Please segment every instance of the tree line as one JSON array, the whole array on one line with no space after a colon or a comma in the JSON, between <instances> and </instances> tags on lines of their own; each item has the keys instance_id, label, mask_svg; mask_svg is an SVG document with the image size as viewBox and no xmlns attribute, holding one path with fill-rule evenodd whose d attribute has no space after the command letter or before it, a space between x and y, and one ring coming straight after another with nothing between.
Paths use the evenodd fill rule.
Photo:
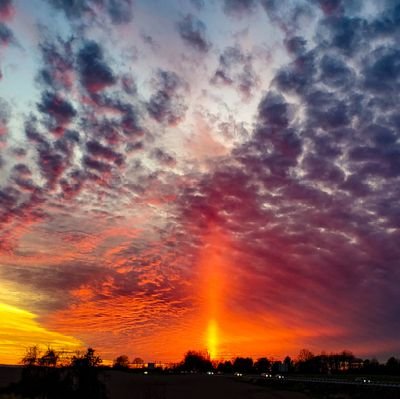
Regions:
<instances>
[{"instance_id":1,"label":"tree line","mask_svg":"<svg viewBox=\"0 0 400 399\"><path fill-rule=\"evenodd\" d=\"M287 355L283 360L278 360L265 357L261 357L254 360L250 357L236 357L231 360L213 361L206 351L199 351L191 350L186 353L182 361L174 365L169 367L169 371L182 372L205 372L210 371L224 373L233 373L237 372L247 374L254 374L267 373L276 374L280 373L305 374L358 374L356 373L375 374L400 375L400 360L392 356L386 362L380 363L376 358L368 359L362 359L355 356L352 352L345 350L338 353L329 353L323 352L315 356L309 349L302 349L294 360ZM135 358L131 363L127 355L121 355L114 360L113 367L121 369L140 368L144 368L144 362L139 358Z\"/></svg>"},{"instance_id":2,"label":"tree line","mask_svg":"<svg viewBox=\"0 0 400 399\"><path fill-rule=\"evenodd\" d=\"M0 393L19 395L18 397L37 399L68 399L72 398L81 399L87 398L98 399L107 399L105 382L101 367L102 359L93 348L89 348L84 352L78 352L67 358L63 352L59 352L52 348L48 348L43 354L36 345L27 349L25 356L21 360L23 367L20 381L3 389Z\"/></svg>"},{"instance_id":3,"label":"tree line","mask_svg":"<svg viewBox=\"0 0 400 399\"><path fill-rule=\"evenodd\" d=\"M237 372L245 374L259 374L263 373L280 374L290 373L295 374L373 374L400 375L400 359L391 356L386 362L381 363L376 359L362 359L357 357L351 352L345 350L339 353L332 353L328 354L324 352L318 355L314 355L310 350L302 349L295 360L287 356L282 360L269 359L266 357L260 357L254 361L251 357L237 357L231 360L218 361L216 362L211 360L207 352L195 351L188 351L181 362L175 366L176 371L199 372L204 372L211 371L223 373L233 373Z\"/></svg>"},{"instance_id":4,"label":"tree line","mask_svg":"<svg viewBox=\"0 0 400 399\"><path fill-rule=\"evenodd\" d=\"M400 375L400 359L393 357L382 363L375 359L362 359L357 357L350 351L345 350L337 353L321 353L315 356L309 349L302 349L294 360L287 355L283 360L261 357L254 360L250 357L236 357L231 360L213 361L206 351L188 350L181 362L164 367L170 371L206 372L213 371L224 373L268 373L275 374L279 373L320 374L362 373L375 374ZM59 367L77 369L93 368L98 366L107 367L102 365L102 360L93 348L89 348L83 353L77 353L73 356L66 359L62 352L58 352L49 347L41 356L37 346L28 349L21 363L26 367L39 366L48 367ZM112 368L125 370L132 369L141 370L151 365L156 368L154 363L146 364L139 356L130 361L128 355L122 354L114 359Z\"/></svg>"},{"instance_id":5,"label":"tree line","mask_svg":"<svg viewBox=\"0 0 400 399\"><path fill-rule=\"evenodd\" d=\"M67 356L62 352L49 347L42 353L37 346L27 349L25 356L21 360L23 367L20 381L4 389L0 393L12 393L27 398L55 399L80 398L107 399L104 370L111 366L104 366L101 358L93 348ZM183 373L197 373L214 372L228 374L238 373L249 374L260 374L264 373L277 374L289 373L294 374L372 374L400 375L400 359L391 356L386 362L381 363L376 359L365 359L357 358L351 351L343 351L339 353L323 353L316 355L306 349L302 349L295 360L287 356L282 360L278 360L261 357L255 360L250 357L236 357L231 360L213 361L207 352L191 350L186 353L182 361L163 369L154 367L152 362L152 372ZM148 370L150 364L145 365L144 361L138 357L130 361L127 355L120 355L114 359L112 368L134 372Z\"/></svg>"}]
</instances>

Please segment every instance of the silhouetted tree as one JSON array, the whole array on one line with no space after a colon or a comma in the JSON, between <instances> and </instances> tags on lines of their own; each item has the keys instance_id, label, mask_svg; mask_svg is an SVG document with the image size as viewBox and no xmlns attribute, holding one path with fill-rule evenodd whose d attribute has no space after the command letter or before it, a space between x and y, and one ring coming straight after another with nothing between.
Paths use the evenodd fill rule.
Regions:
<instances>
[{"instance_id":1,"label":"silhouetted tree","mask_svg":"<svg viewBox=\"0 0 400 399\"><path fill-rule=\"evenodd\" d=\"M209 371L213 369L209 354L207 353L196 351L188 351L185 355L184 359L181 365L182 369L187 371L204 372Z\"/></svg>"},{"instance_id":2,"label":"silhouetted tree","mask_svg":"<svg viewBox=\"0 0 400 399\"><path fill-rule=\"evenodd\" d=\"M310 350L306 349L302 349L299 353L298 357L297 358L296 366L297 370L301 373L319 373L320 369L319 359L316 357L314 355Z\"/></svg>"},{"instance_id":3,"label":"silhouetted tree","mask_svg":"<svg viewBox=\"0 0 400 399\"><path fill-rule=\"evenodd\" d=\"M233 366L231 361L226 361L218 363L217 367L217 371L224 373L232 373L233 371Z\"/></svg>"},{"instance_id":4,"label":"silhouetted tree","mask_svg":"<svg viewBox=\"0 0 400 399\"><path fill-rule=\"evenodd\" d=\"M248 373L254 372L253 371L253 359L248 357L246 358L240 357L236 357L233 363L233 369L235 372Z\"/></svg>"},{"instance_id":5,"label":"silhouetted tree","mask_svg":"<svg viewBox=\"0 0 400 399\"><path fill-rule=\"evenodd\" d=\"M40 352L37 345L28 349L26 354L22 360L24 367L21 374L21 381L16 385L15 392L27 398L61 399L65 399L73 397L73 391L71 381L68 372L56 367L60 355L54 349L48 348L44 355L39 357Z\"/></svg>"},{"instance_id":6,"label":"silhouetted tree","mask_svg":"<svg viewBox=\"0 0 400 399\"><path fill-rule=\"evenodd\" d=\"M38 365L39 361L39 357L40 351L38 347L39 346L33 346L28 348L27 348L25 356L22 358L21 363L25 366L31 366Z\"/></svg>"},{"instance_id":7,"label":"silhouetted tree","mask_svg":"<svg viewBox=\"0 0 400 399\"><path fill-rule=\"evenodd\" d=\"M95 354L96 351L92 348L88 348L85 354L78 354L72 358L71 366L73 373L72 379L75 398L80 399L92 398L95 399L102 399L107 397L105 386L100 380L100 372L98 366L101 365L102 361L101 357Z\"/></svg>"},{"instance_id":8,"label":"silhouetted tree","mask_svg":"<svg viewBox=\"0 0 400 399\"><path fill-rule=\"evenodd\" d=\"M306 349L302 349L299 353L298 358L297 356L297 361L300 362L306 362L310 360L314 357L314 355L310 350Z\"/></svg>"},{"instance_id":9,"label":"silhouetted tree","mask_svg":"<svg viewBox=\"0 0 400 399\"><path fill-rule=\"evenodd\" d=\"M27 349L26 353L21 362L24 366L21 375L21 379L19 383L15 384L9 389L7 393L14 394L21 398L42 399L103 399L107 398L105 386L99 379L101 370L97 366L101 364L101 358L96 354L94 349L89 348L86 353L74 356L70 364L61 367L57 367L60 356L58 352L49 347L40 358L40 349L36 345Z\"/></svg>"},{"instance_id":10,"label":"silhouetted tree","mask_svg":"<svg viewBox=\"0 0 400 399\"><path fill-rule=\"evenodd\" d=\"M388 374L395 375L400 373L400 360L395 358L396 357L391 357L387 360L386 365L386 371Z\"/></svg>"},{"instance_id":11,"label":"silhouetted tree","mask_svg":"<svg viewBox=\"0 0 400 399\"><path fill-rule=\"evenodd\" d=\"M292 359L288 356L286 356L283 362L284 367L284 371L289 373L293 372L294 366Z\"/></svg>"},{"instance_id":12,"label":"silhouetted tree","mask_svg":"<svg viewBox=\"0 0 400 399\"><path fill-rule=\"evenodd\" d=\"M59 355L54 349L48 348L44 355L38 359L38 364L42 366L49 367L56 367L59 359Z\"/></svg>"},{"instance_id":13,"label":"silhouetted tree","mask_svg":"<svg viewBox=\"0 0 400 399\"><path fill-rule=\"evenodd\" d=\"M381 366L378 360L373 358L374 359L366 359L364 362L364 369L366 373L372 374L376 374L380 373L381 369Z\"/></svg>"},{"instance_id":14,"label":"silhouetted tree","mask_svg":"<svg viewBox=\"0 0 400 399\"><path fill-rule=\"evenodd\" d=\"M280 373L282 370L282 362L280 361L274 361L271 366L271 372L274 374Z\"/></svg>"},{"instance_id":15,"label":"silhouetted tree","mask_svg":"<svg viewBox=\"0 0 400 399\"><path fill-rule=\"evenodd\" d=\"M312 352L307 349L302 349L299 354L297 358L296 366L297 370L301 373L320 373L321 371L321 359L319 356L315 356Z\"/></svg>"},{"instance_id":16,"label":"silhouetted tree","mask_svg":"<svg viewBox=\"0 0 400 399\"><path fill-rule=\"evenodd\" d=\"M92 348L88 348L86 352L86 353L82 354L78 353L77 355L72 358L71 366L77 368L90 368L99 366L102 362L101 356L95 355L95 350Z\"/></svg>"},{"instance_id":17,"label":"silhouetted tree","mask_svg":"<svg viewBox=\"0 0 400 399\"><path fill-rule=\"evenodd\" d=\"M113 366L114 368L121 369L128 369L129 367L129 359L127 355L121 355L114 359Z\"/></svg>"},{"instance_id":18,"label":"silhouetted tree","mask_svg":"<svg viewBox=\"0 0 400 399\"><path fill-rule=\"evenodd\" d=\"M254 364L254 366L257 372L260 373L265 373L270 371L271 369L271 362L265 357L264 357L257 359L257 360Z\"/></svg>"}]
</instances>

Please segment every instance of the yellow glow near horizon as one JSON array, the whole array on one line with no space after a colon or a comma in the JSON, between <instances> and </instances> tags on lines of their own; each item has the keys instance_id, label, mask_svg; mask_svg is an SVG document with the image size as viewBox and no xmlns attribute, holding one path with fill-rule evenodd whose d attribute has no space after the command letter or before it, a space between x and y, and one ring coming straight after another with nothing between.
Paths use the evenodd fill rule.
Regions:
<instances>
[{"instance_id":1,"label":"yellow glow near horizon","mask_svg":"<svg viewBox=\"0 0 400 399\"><path fill-rule=\"evenodd\" d=\"M0 364L18 364L24 355L27 348L36 345L44 347L50 346L55 349L72 351L83 348L83 343L77 339L71 336L64 335L60 333L48 330L41 325L37 320L37 315L25 310L4 303L0 303Z\"/></svg>"},{"instance_id":2,"label":"yellow glow near horizon","mask_svg":"<svg viewBox=\"0 0 400 399\"><path fill-rule=\"evenodd\" d=\"M199 258L199 262L202 278L199 284L202 288L202 298L203 302L202 317L206 324L204 338L205 344L211 358L216 360L220 354L220 346L224 339L221 335L223 327L223 322L222 318L225 312L225 303L227 292L227 285L230 281L226 271L229 266L229 243L225 234L221 232L214 226L210 224L208 233L205 237L205 242Z\"/></svg>"},{"instance_id":3,"label":"yellow glow near horizon","mask_svg":"<svg viewBox=\"0 0 400 399\"><path fill-rule=\"evenodd\" d=\"M216 359L218 348L218 328L217 324L215 320L210 320L209 325L208 323L207 338L207 349L210 355L211 359Z\"/></svg>"}]
</instances>

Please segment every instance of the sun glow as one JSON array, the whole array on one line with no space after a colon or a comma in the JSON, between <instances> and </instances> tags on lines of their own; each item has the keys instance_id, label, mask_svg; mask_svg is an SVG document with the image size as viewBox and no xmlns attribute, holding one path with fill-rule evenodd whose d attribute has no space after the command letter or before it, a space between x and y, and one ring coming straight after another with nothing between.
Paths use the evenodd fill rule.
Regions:
<instances>
[{"instance_id":1,"label":"sun glow","mask_svg":"<svg viewBox=\"0 0 400 399\"><path fill-rule=\"evenodd\" d=\"M74 350L81 349L84 344L76 338L46 329L37 321L37 315L22 309L2 303L0 303L0 363L9 364L17 364L24 355L26 348L36 345L45 347L50 346L58 350Z\"/></svg>"},{"instance_id":2,"label":"sun glow","mask_svg":"<svg viewBox=\"0 0 400 399\"><path fill-rule=\"evenodd\" d=\"M216 227L211 225L209 228L200 257L201 285L203 289L202 295L203 299L203 318L205 326L205 333L204 342L211 359L217 359L220 355L221 335L221 318L224 313L224 302L228 280L226 270L229 265L227 260L228 246L227 239L223 233L219 231Z\"/></svg>"},{"instance_id":3,"label":"sun glow","mask_svg":"<svg viewBox=\"0 0 400 399\"><path fill-rule=\"evenodd\" d=\"M208 325L207 334L207 348L211 359L215 359L217 355L218 345L218 326L215 320L210 320Z\"/></svg>"}]
</instances>

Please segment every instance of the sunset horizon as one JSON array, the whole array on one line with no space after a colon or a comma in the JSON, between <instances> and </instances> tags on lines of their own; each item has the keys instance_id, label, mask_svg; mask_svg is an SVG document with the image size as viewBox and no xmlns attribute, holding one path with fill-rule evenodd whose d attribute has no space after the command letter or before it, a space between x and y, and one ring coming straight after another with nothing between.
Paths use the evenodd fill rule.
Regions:
<instances>
[{"instance_id":1,"label":"sunset horizon","mask_svg":"<svg viewBox=\"0 0 400 399\"><path fill-rule=\"evenodd\" d=\"M19 364L29 347L36 346L74 353L94 347L107 365L122 354L149 362L179 363L189 350L208 352L212 360L231 360L237 356L274 359L295 358L304 347L316 355L350 350L356 357L386 361L390 356L400 358L400 119L400 2L396 0L168 0L0 0L0 364Z\"/></svg>"}]
</instances>

